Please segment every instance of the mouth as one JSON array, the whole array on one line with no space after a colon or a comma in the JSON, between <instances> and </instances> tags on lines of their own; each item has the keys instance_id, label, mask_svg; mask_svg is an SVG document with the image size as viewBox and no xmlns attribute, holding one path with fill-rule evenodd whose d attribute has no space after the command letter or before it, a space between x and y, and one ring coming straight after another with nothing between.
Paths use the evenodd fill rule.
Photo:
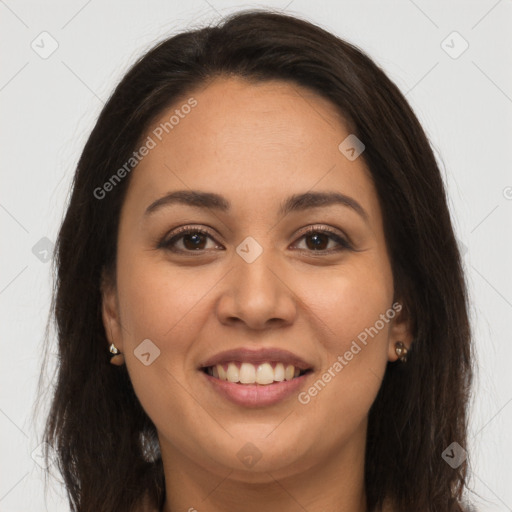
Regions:
<instances>
[{"instance_id":1,"label":"mouth","mask_svg":"<svg viewBox=\"0 0 512 512\"><path fill-rule=\"evenodd\" d=\"M256 364L248 362L235 361L203 367L199 369L214 379L240 385L250 385L267 386L282 382L294 380L312 372L312 368L300 368L292 364L286 364L276 361L268 361Z\"/></svg>"},{"instance_id":2,"label":"mouth","mask_svg":"<svg viewBox=\"0 0 512 512\"><path fill-rule=\"evenodd\" d=\"M314 371L314 367L299 356L287 350L269 347L256 349L247 347L242 347L221 352L203 361L198 368L200 374L204 375L204 382L208 389L217 397L242 407L249 408L266 407L279 404L290 398L304 386Z\"/></svg>"}]
</instances>

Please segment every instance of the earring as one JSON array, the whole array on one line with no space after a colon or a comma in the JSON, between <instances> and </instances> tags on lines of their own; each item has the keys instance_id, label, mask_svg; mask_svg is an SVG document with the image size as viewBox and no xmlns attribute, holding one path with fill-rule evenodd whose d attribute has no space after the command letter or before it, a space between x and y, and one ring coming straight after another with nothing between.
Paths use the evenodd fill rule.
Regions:
<instances>
[{"instance_id":1,"label":"earring","mask_svg":"<svg viewBox=\"0 0 512 512\"><path fill-rule=\"evenodd\" d=\"M109 351L112 355L110 361L111 364L118 366L120 366L124 364L124 356L115 346L113 342L110 346Z\"/></svg>"},{"instance_id":2,"label":"earring","mask_svg":"<svg viewBox=\"0 0 512 512\"><path fill-rule=\"evenodd\" d=\"M400 341L395 343L395 352L402 363L405 363L407 360L407 356L408 350L406 347L403 342Z\"/></svg>"}]
</instances>

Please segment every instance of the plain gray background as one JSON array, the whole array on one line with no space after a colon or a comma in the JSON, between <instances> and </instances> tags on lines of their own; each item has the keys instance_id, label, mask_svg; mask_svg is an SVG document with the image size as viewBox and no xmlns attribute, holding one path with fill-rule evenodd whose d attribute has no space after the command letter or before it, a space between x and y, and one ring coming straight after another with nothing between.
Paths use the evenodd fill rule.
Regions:
<instances>
[{"instance_id":1,"label":"plain gray background","mask_svg":"<svg viewBox=\"0 0 512 512\"><path fill-rule=\"evenodd\" d=\"M330 1L309 2L302 0L243 3L215 0L137 2L86 0L36 2L0 0L0 33L3 62L0 69L1 155L0 223L2 231L2 263L0 267L1 336L0 383L0 511L68 511L63 489L57 483L51 488L45 504L41 466L37 457L41 428L30 420L41 360L41 344L50 301L51 281L49 257L63 214L74 169L83 146L107 97L132 62L158 40L185 29L195 28L239 9L253 7L272 7L305 17L360 47L379 63L405 94L429 136L445 178L456 231L463 251L472 301L471 313L479 366L475 386L470 428L471 498L481 511L512 510L512 408L510 320L512 316L512 166L512 4L511 0L453 1L400 0L394 1Z\"/></svg>"}]
</instances>

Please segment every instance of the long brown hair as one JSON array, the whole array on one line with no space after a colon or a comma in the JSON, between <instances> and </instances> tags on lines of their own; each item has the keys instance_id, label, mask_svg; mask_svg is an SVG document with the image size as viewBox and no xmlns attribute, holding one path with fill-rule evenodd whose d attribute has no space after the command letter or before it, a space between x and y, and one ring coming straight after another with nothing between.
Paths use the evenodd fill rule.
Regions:
<instances>
[{"instance_id":1,"label":"long brown hair","mask_svg":"<svg viewBox=\"0 0 512 512\"><path fill-rule=\"evenodd\" d=\"M100 282L103 270L115 278L116 244L120 210L131 177L115 185L104 200L93 193L129 159L152 121L181 97L218 76L240 76L252 81L281 80L304 87L329 100L346 121L349 128L366 146L363 156L379 196L395 284L395 297L400 298L413 327L415 337L406 364L389 363L382 384L369 415L365 468L365 483L369 510L378 510L386 498L393 501L396 511L456 512L466 484L468 460L455 469L443 460L441 454L453 441L466 448L467 410L473 373L466 285L441 175L425 132L401 92L363 51L305 20L271 11L253 10L234 14L215 26L184 32L160 42L131 67L105 105L81 155L74 178L71 198L57 239L55 263L56 276L52 312L56 321L58 344L58 368L43 439L55 450L58 469L64 480L73 512L136 511L146 493L155 507L161 507L165 498L164 473L154 425L135 396L126 368L110 366L101 311Z\"/></svg>"}]
</instances>

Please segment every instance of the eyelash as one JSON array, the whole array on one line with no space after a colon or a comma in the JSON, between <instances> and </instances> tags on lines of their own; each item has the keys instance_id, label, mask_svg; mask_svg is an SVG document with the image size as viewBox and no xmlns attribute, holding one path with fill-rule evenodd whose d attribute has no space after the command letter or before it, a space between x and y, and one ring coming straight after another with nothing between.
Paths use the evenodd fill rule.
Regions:
<instances>
[{"instance_id":1,"label":"eyelash","mask_svg":"<svg viewBox=\"0 0 512 512\"><path fill-rule=\"evenodd\" d=\"M157 248L163 248L172 252L179 253L187 253L191 255L195 254L199 255L204 253L208 249L190 250L176 249L173 245L185 235L201 234L209 237L215 241L212 235L209 231L199 228L184 226L175 231L170 238L165 238L159 243ZM305 237L319 233L329 235L331 239L338 243L341 247L334 249L315 250L297 249L302 252L308 252L313 254L324 255L335 253L345 250L353 250L352 245L344 238L336 232L321 226L310 226L300 234L299 240Z\"/></svg>"}]
</instances>

